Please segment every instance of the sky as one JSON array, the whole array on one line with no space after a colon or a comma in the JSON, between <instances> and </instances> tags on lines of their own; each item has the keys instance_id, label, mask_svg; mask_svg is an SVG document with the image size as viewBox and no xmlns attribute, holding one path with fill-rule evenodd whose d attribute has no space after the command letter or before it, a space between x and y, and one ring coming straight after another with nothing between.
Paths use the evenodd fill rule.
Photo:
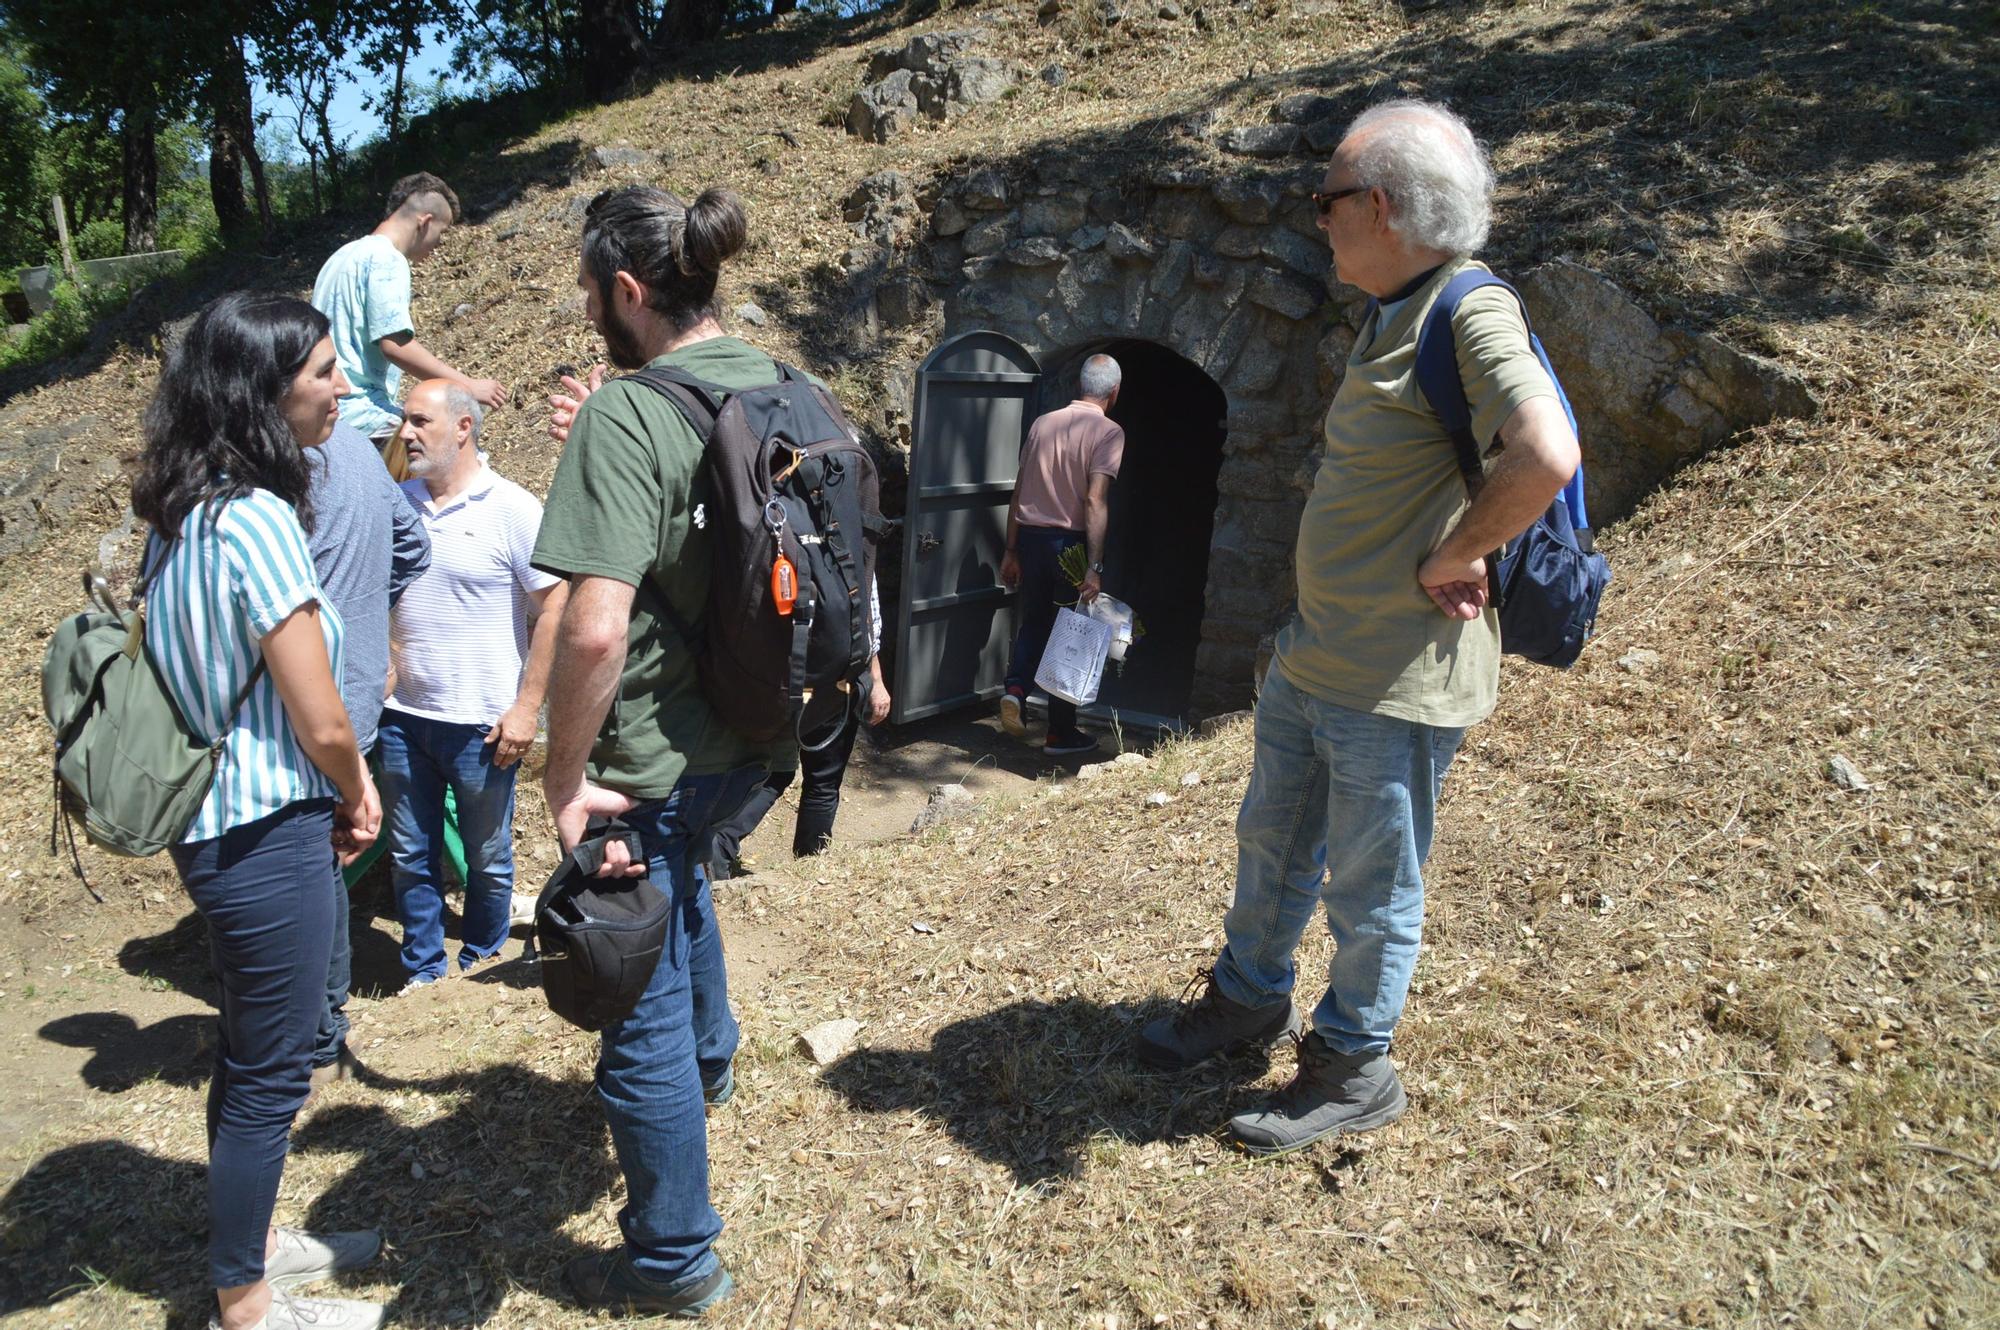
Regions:
<instances>
[{"instance_id":1,"label":"sky","mask_svg":"<svg viewBox=\"0 0 2000 1330\"><path fill-rule=\"evenodd\" d=\"M340 84L329 110L335 133L352 147L380 134L383 128L383 115L364 106L364 99L377 94L386 95L393 82L393 69L379 71L351 58L344 71L350 76ZM256 110L269 116L271 129L293 159L304 160L292 131L295 115L294 102L257 80L253 89ZM406 71L406 87L427 84L444 71L451 54L449 39L428 41L418 52Z\"/></svg>"}]
</instances>

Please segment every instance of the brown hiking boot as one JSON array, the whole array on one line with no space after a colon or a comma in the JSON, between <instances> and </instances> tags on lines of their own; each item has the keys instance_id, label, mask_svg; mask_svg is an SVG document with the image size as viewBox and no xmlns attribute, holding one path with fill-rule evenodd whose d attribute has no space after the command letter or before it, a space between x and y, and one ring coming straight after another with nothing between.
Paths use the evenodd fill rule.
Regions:
<instances>
[{"instance_id":1,"label":"brown hiking boot","mask_svg":"<svg viewBox=\"0 0 2000 1330\"><path fill-rule=\"evenodd\" d=\"M1304 1026L1289 997L1265 1007L1247 1007L1224 996L1215 982L1212 969L1199 970L1184 991L1176 1012L1147 1024L1137 1040L1136 1055L1146 1065L1169 1070L1185 1070L1216 1056L1256 1047L1271 1048L1297 1036Z\"/></svg>"}]
</instances>

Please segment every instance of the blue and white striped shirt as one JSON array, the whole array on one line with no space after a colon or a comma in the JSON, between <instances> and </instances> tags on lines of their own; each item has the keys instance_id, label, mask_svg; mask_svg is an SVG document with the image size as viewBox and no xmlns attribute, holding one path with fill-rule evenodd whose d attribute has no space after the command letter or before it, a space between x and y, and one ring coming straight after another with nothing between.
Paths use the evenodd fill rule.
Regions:
<instances>
[{"instance_id":1,"label":"blue and white striped shirt","mask_svg":"<svg viewBox=\"0 0 2000 1330\"><path fill-rule=\"evenodd\" d=\"M316 601L334 678L340 677L342 624L336 611L321 591L305 535L292 506L268 490L257 489L222 506L211 523L206 505L197 505L186 517L147 593L145 639L169 692L196 735L210 741L227 729L228 736L210 793L183 839L185 843L210 839L306 799L337 796L336 786L309 760L293 731L272 677L266 670L236 716L230 710L262 654L260 640L302 605Z\"/></svg>"}]
</instances>

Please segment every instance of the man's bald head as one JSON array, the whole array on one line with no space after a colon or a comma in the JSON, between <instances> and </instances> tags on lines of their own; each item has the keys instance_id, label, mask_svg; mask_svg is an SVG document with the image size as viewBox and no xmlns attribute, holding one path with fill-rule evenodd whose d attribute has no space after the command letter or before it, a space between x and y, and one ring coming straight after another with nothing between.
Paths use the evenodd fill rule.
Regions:
<instances>
[{"instance_id":1,"label":"man's bald head","mask_svg":"<svg viewBox=\"0 0 2000 1330\"><path fill-rule=\"evenodd\" d=\"M409 395L404 405L404 423L399 433L409 456L410 473L435 489L448 485L477 466L478 441L483 422L483 408L476 398L462 386L451 379L435 378L420 383Z\"/></svg>"}]
</instances>

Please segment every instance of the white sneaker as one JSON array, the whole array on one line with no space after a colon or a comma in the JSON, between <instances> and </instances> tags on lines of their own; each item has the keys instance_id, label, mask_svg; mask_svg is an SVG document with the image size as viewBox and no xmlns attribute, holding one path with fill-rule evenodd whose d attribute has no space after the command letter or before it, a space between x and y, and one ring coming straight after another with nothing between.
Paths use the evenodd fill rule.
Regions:
<instances>
[{"instance_id":1,"label":"white sneaker","mask_svg":"<svg viewBox=\"0 0 2000 1330\"><path fill-rule=\"evenodd\" d=\"M272 1303L264 1318L251 1330L378 1330L385 1320L385 1310L381 1305L347 1300L298 1298L274 1289ZM208 1330L222 1330L220 1318L211 1316Z\"/></svg>"},{"instance_id":2,"label":"white sneaker","mask_svg":"<svg viewBox=\"0 0 2000 1330\"><path fill-rule=\"evenodd\" d=\"M382 1239L379 1231L369 1230L317 1234L279 1226L275 1228L276 1249L265 1261L265 1278L277 1289L286 1290L372 1263L381 1251Z\"/></svg>"},{"instance_id":3,"label":"white sneaker","mask_svg":"<svg viewBox=\"0 0 2000 1330\"><path fill-rule=\"evenodd\" d=\"M1000 702L1000 718L1001 724L1006 733L1015 738L1024 738L1026 732L1023 699L1011 693L1003 693Z\"/></svg>"},{"instance_id":4,"label":"white sneaker","mask_svg":"<svg viewBox=\"0 0 2000 1330\"><path fill-rule=\"evenodd\" d=\"M410 978L399 991L397 996L409 996L433 985L440 981L439 977L423 976Z\"/></svg>"},{"instance_id":5,"label":"white sneaker","mask_svg":"<svg viewBox=\"0 0 2000 1330\"><path fill-rule=\"evenodd\" d=\"M519 927L530 926L534 923L536 907L538 899L537 895L514 892L511 900L510 927Z\"/></svg>"}]
</instances>

